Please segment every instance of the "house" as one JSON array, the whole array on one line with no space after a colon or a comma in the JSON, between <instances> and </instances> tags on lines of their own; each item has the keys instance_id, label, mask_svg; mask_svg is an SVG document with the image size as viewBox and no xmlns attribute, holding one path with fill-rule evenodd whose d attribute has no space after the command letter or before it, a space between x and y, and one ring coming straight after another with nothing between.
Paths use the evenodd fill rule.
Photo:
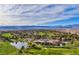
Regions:
<instances>
[{"instance_id":1,"label":"house","mask_svg":"<svg viewBox=\"0 0 79 59\"><path fill-rule=\"evenodd\" d=\"M67 44L73 40L69 39L62 38L62 44L61 42L60 46L63 46Z\"/></svg>"},{"instance_id":2,"label":"house","mask_svg":"<svg viewBox=\"0 0 79 59\"><path fill-rule=\"evenodd\" d=\"M56 39L57 40L48 40L47 42L49 45L60 46L60 45L62 42L61 41Z\"/></svg>"},{"instance_id":3,"label":"house","mask_svg":"<svg viewBox=\"0 0 79 59\"><path fill-rule=\"evenodd\" d=\"M71 39L65 39L61 40L57 39L49 39L51 40L45 39L41 39L33 41L38 44L47 45L51 46L49 45L56 46L63 46L68 43L71 42Z\"/></svg>"},{"instance_id":4,"label":"house","mask_svg":"<svg viewBox=\"0 0 79 59\"><path fill-rule=\"evenodd\" d=\"M45 41L43 40L35 40L34 43L41 44L45 43Z\"/></svg>"},{"instance_id":5,"label":"house","mask_svg":"<svg viewBox=\"0 0 79 59\"><path fill-rule=\"evenodd\" d=\"M32 41L34 39L30 38L26 38L28 42Z\"/></svg>"},{"instance_id":6,"label":"house","mask_svg":"<svg viewBox=\"0 0 79 59\"><path fill-rule=\"evenodd\" d=\"M58 46L62 43L60 40L35 40L34 42L38 44L47 45Z\"/></svg>"}]
</instances>

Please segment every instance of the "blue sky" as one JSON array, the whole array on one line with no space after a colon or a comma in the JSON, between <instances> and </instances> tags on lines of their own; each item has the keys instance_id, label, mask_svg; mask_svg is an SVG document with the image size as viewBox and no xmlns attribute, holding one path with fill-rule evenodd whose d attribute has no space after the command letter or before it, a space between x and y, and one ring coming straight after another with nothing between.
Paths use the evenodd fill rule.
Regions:
<instances>
[{"instance_id":1,"label":"blue sky","mask_svg":"<svg viewBox=\"0 0 79 59\"><path fill-rule=\"evenodd\" d=\"M44 25L48 26L52 26L50 25L55 26L64 26L68 25L79 24L79 17L74 17L70 19L66 19L53 22L50 22L43 24L42 25L46 26Z\"/></svg>"},{"instance_id":2,"label":"blue sky","mask_svg":"<svg viewBox=\"0 0 79 59\"><path fill-rule=\"evenodd\" d=\"M14 4L8 5L10 4L3 4L5 5L0 5L0 25L3 26L9 26L16 25L14 26L18 25L17 26L21 25L34 26L48 26L63 25L78 24L79 24L79 5L77 4Z\"/></svg>"}]
</instances>

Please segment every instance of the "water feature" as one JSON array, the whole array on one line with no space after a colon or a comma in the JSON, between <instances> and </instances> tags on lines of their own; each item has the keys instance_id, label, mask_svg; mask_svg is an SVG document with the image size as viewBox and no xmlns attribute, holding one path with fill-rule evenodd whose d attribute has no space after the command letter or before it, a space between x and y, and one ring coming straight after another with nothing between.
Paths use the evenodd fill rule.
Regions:
<instances>
[{"instance_id":1,"label":"water feature","mask_svg":"<svg viewBox=\"0 0 79 59\"><path fill-rule=\"evenodd\" d=\"M19 42L11 42L10 44L18 49L19 49L23 48L21 47L28 48L28 44L26 42L22 42L18 41Z\"/></svg>"}]
</instances>

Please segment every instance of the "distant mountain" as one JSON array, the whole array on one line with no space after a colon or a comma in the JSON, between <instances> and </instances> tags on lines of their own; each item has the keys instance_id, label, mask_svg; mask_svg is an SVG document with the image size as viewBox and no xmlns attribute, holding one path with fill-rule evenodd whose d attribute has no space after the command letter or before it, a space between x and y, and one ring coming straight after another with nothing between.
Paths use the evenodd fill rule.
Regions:
<instances>
[{"instance_id":1,"label":"distant mountain","mask_svg":"<svg viewBox=\"0 0 79 59\"><path fill-rule=\"evenodd\" d=\"M50 26L0 26L0 30L23 30L36 29L52 29L54 27Z\"/></svg>"},{"instance_id":2,"label":"distant mountain","mask_svg":"<svg viewBox=\"0 0 79 59\"><path fill-rule=\"evenodd\" d=\"M71 25L68 25L59 27L59 28L63 28L74 29L79 29L79 24L75 24Z\"/></svg>"},{"instance_id":3,"label":"distant mountain","mask_svg":"<svg viewBox=\"0 0 79 59\"><path fill-rule=\"evenodd\" d=\"M36 29L62 29L66 28L67 29L79 29L79 24L74 24L72 25L60 26L0 26L0 30L23 30Z\"/></svg>"}]
</instances>

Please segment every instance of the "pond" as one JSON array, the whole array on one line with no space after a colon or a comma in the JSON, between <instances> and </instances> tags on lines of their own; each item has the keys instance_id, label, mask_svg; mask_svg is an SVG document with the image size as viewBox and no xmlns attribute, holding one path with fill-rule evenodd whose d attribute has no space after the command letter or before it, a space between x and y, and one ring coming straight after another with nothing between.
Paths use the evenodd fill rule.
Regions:
<instances>
[{"instance_id":1,"label":"pond","mask_svg":"<svg viewBox=\"0 0 79 59\"><path fill-rule=\"evenodd\" d=\"M11 42L10 44L18 49L19 49L23 48L21 47L28 48L28 44L26 42L22 42L18 41L19 42Z\"/></svg>"}]
</instances>

